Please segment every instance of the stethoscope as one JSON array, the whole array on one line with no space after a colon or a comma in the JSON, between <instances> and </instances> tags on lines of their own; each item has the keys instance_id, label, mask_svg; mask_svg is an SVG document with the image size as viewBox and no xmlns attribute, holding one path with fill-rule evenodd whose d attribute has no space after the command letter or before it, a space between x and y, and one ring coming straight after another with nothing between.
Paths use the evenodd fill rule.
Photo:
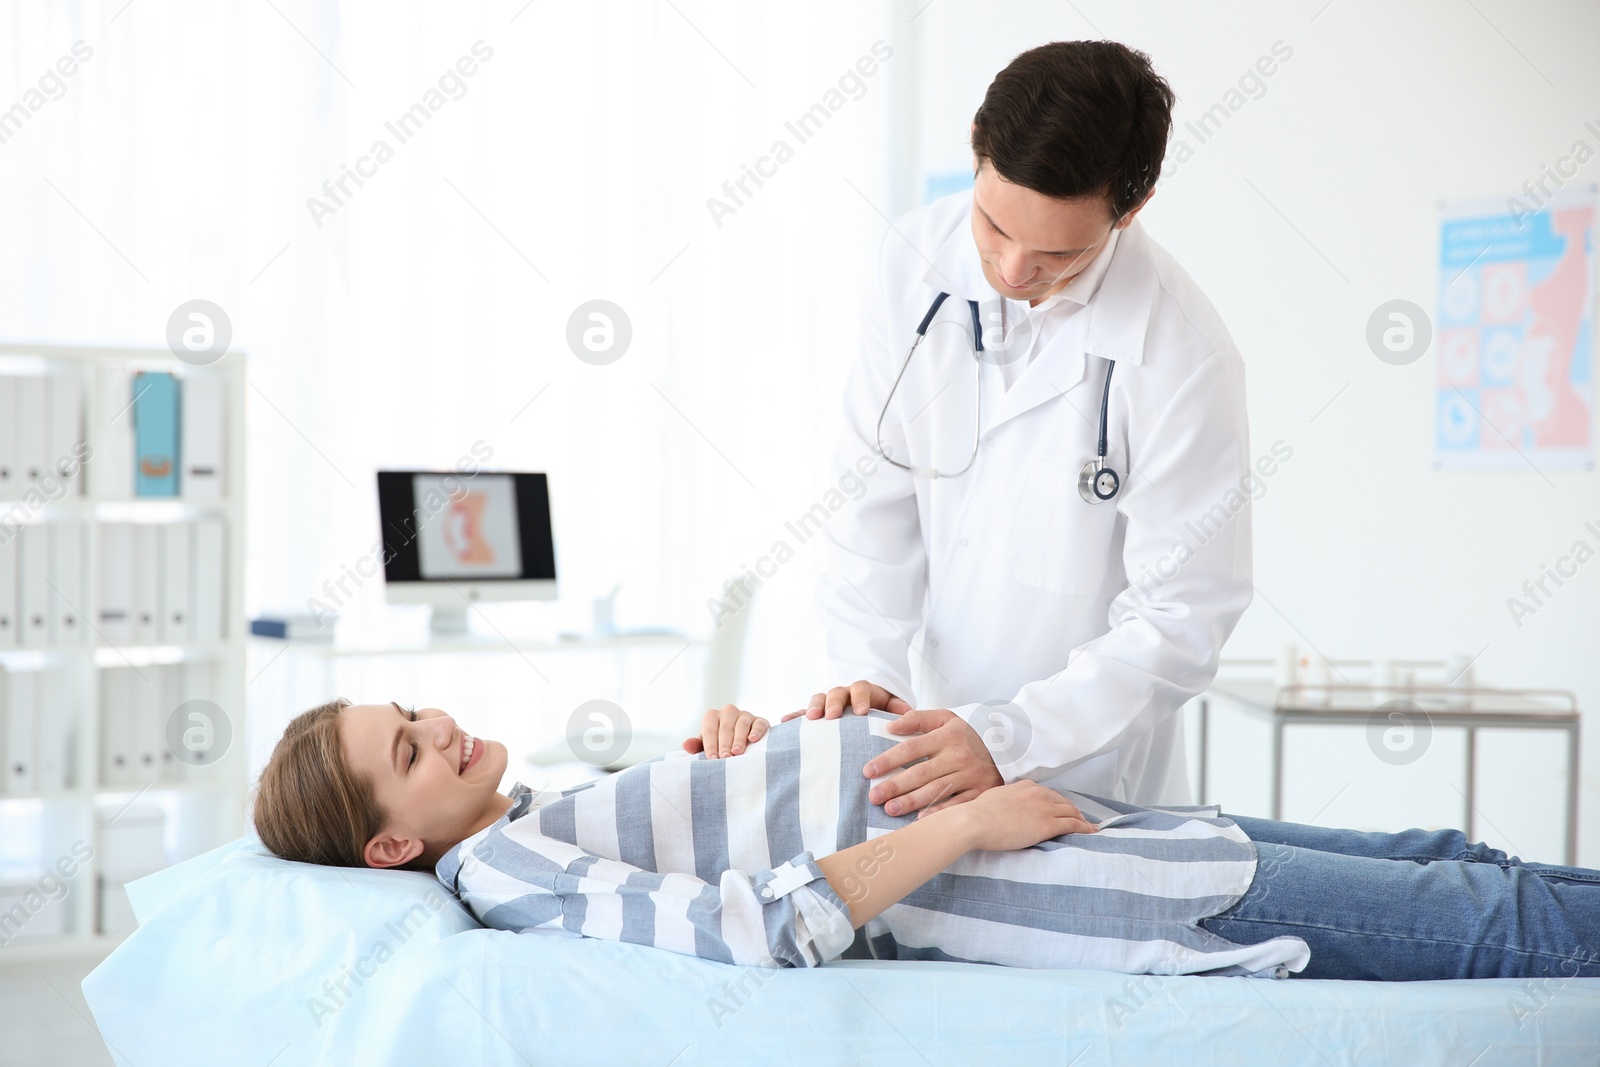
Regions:
<instances>
[{"instance_id":1,"label":"stethoscope","mask_svg":"<svg viewBox=\"0 0 1600 1067\"><path fill-rule=\"evenodd\" d=\"M882 425L895 392L927 330L949 294L941 291L933 301L920 323L901 368L881 409L875 432L875 443L878 454L893 465L918 477L932 479L957 477L967 472L975 461L980 442L981 424L981 373L984 348L978 302L968 300L973 325L976 404L972 450L967 463L959 470L951 472L900 462L889 455L881 440ZM1083 499L1090 504L1105 502L1115 497L1120 487L1120 476L1106 463L1109 392L1115 361L1108 359L1098 425L1097 455L1080 470L1078 489Z\"/></svg>"}]
</instances>

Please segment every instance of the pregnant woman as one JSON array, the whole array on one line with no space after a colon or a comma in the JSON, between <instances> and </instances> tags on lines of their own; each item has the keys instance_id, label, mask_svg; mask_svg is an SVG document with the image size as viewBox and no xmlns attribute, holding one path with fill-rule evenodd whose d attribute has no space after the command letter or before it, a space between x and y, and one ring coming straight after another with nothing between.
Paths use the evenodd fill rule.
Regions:
<instances>
[{"instance_id":1,"label":"pregnant woman","mask_svg":"<svg viewBox=\"0 0 1600 1067\"><path fill-rule=\"evenodd\" d=\"M285 859L324 864L431 871L487 926L516 931L543 925L743 965L817 966L837 958L924 959L1143 973L1398 980L1541 976L1600 976L1600 871L1526 863L1447 831L1376 834L1224 816L1214 807L1149 808L1059 791L1025 780L989 789L970 802L897 818L869 801L865 765L908 735L888 733L886 713L768 724L732 707L708 714L704 743L727 758L678 753L558 794L537 795L518 782L507 795L496 791L508 764L505 746L468 735L443 711L338 701L307 711L291 721L259 781L252 815L264 845Z\"/></svg>"}]
</instances>

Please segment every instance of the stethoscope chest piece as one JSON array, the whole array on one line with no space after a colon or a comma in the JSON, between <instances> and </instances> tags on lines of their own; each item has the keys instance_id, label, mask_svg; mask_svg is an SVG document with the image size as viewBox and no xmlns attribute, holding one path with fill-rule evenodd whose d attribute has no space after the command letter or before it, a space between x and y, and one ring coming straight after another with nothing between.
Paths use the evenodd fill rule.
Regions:
<instances>
[{"instance_id":1,"label":"stethoscope chest piece","mask_svg":"<svg viewBox=\"0 0 1600 1067\"><path fill-rule=\"evenodd\" d=\"M1080 473L1078 487L1081 497L1090 504L1096 504L1110 500L1116 495L1120 487L1120 480L1115 470L1105 465L1103 456L1085 464Z\"/></svg>"},{"instance_id":2,"label":"stethoscope chest piece","mask_svg":"<svg viewBox=\"0 0 1600 1067\"><path fill-rule=\"evenodd\" d=\"M1115 497L1120 487L1120 478L1116 471L1106 464L1107 446L1107 425L1110 389L1115 363L1108 360L1099 418L1096 457L1085 464L1080 472L1078 487L1081 497L1091 505L1108 501Z\"/></svg>"}]
</instances>

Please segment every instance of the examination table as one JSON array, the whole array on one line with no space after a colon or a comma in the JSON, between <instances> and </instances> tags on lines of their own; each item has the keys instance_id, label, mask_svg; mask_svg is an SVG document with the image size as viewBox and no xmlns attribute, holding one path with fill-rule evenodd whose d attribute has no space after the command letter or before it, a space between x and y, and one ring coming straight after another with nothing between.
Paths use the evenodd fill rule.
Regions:
<instances>
[{"instance_id":1,"label":"examination table","mask_svg":"<svg viewBox=\"0 0 1600 1067\"><path fill-rule=\"evenodd\" d=\"M1595 1064L1600 1058L1600 979L1489 980L1409 983L1135 976L1100 972L1025 970L955 963L838 961L810 971L743 968L547 929L520 934L482 928L432 876L412 872L336 869L282 861L249 836L128 885L139 927L84 979L82 989L115 1062L122 1065L281 1067L298 1064L556 1065L603 1064L686 1067L703 1064L1067 1065L1403 1064L1407 1067Z\"/></svg>"}]
</instances>

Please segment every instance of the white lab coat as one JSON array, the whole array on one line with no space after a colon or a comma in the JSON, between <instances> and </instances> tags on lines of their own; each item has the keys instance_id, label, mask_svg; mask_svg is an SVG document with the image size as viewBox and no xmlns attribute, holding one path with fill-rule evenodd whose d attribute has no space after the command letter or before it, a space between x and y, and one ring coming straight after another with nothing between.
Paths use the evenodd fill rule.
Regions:
<instances>
[{"instance_id":1,"label":"white lab coat","mask_svg":"<svg viewBox=\"0 0 1600 1067\"><path fill-rule=\"evenodd\" d=\"M968 300L999 300L984 278L970 228L971 191L940 199L897 220L882 245L876 286L866 300L861 352L846 388L838 465L870 472L864 493L834 513L823 529L828 559L819 594L833 685L867 678L921 708L951 708L984 737L1006 782L1025 778L1141 804L1192 803L1179 708L1214 678L1220 649L1251 599L1251 475L1243 363L1216 311L1181 267L1134 222L1121 232L1098 288L1003 390L992 366L985 369L981 442L973 469L955 478L918 478L875 457L875 424L919 322L938 291L951 293L906 372L883 423L883 442L900 461L952 472L968 462L974 435L974 361ZM1123 477L1114 501L1091 506L1078 495L1078 471L1092 457L1107 358L1116 360L1109 409L1108 460Z\"/></svg>"}]
</instances>

